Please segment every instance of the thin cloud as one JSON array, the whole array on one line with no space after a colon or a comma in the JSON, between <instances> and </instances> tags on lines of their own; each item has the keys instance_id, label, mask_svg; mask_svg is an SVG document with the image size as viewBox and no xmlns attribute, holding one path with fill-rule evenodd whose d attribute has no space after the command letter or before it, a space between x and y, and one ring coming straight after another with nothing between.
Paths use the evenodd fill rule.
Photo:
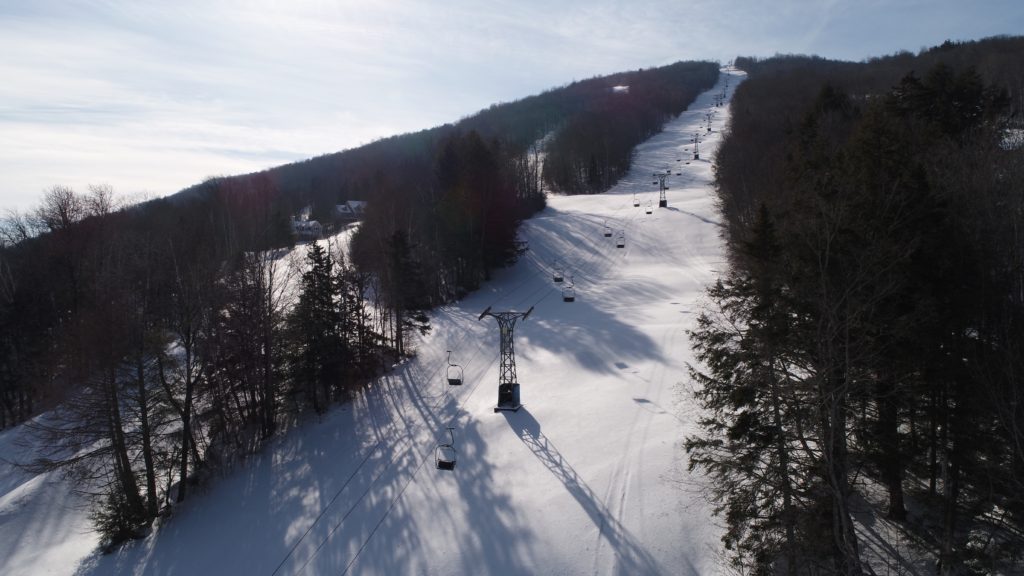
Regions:
<instances>
[{"instance_id":1,"label":"thin cloud","mask_svg":"<svg viewBox=\"0 0 1024 576\"><path fill-rule=\"evenodd\" d=\"M453 121L496 102L506 102L584 77L689 59L730 60L733 56L801 52L854 60L957 38L974 38L1024 29L1023 8L1011 0L992 0L971 5L949 0L915 3L875 0L822 3L810 0L753 1L665 0L646 2L500 0L496 2L397 0L387 2L153 1L60 2L43 0L0 4L0 130L0 208L32 205L43 188L59 183L81 188L90 183L106 182L125 194L143 190L166 195L211 175L254 171L280 163L352 147L382 137Z\"/></svg>"}]
</instances>

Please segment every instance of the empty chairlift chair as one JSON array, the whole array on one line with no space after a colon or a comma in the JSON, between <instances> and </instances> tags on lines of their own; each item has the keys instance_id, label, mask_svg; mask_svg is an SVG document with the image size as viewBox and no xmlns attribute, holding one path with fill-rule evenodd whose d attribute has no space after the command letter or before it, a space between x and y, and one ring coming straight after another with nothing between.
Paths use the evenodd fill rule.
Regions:
<instances>
[{"instance_id":1,"label":"empty chairlift chair","mask_svg":"<svg viewBox=\"0 0 1024 576\"><path fill-rule=\"evenodd\" d=\"M625 236L624 231L620 231L616 237L616 247L621 249L625 247Z\"/></svg>"},{"instance_id":2,"label":"empty chairlift chair","mask_svg":"<svg viewBox=\"0 0 1024 576\"><path fill-rule=\"evenodd\" d=\"M639 207L640 205L640 201L634 192L633 199L633 206L635 207ZM655 184L657 184L656 181Z\"/></svg>"},{"instance_id":3,"label":"empty chairlift chair","mask_svg":"<svg viewBox=\"0 0 1024 576\"><path fill-rule=\"evenodd\" d=\"M604 237L611 237L612 235L612 230L609 225L607 221L605 221L603 229L603 233Z\"/></svg>"},{"instance_id":4,"label":"empty chairlift chair","mask_svg":"<svg viewBox=\"0 0 1024 576\"><path fill-rule=\"evenodd\" d=\"M454 448L454 442L453 427L447 427L450 437L450 442L438 445L435 451L435 467L439 470L453 471L456 465L457 459L456 451Z\"/></svg>"},{"instance_id":5,"label":"empty chairlift chair","mask_svg":"<svg viewBox=\"0 0 1024 576\"><path fill-rule=\"evenodd\" d=\"M564 302L574 302L575 298L574 282L572 276L570 276L569 281L562 289L562 297Z\"/></svg>"},{"instance_id":6,"label":"empty chairlift chair","mask_svg":"<svg viewBox=\"0 0 1024 576\"><path fill-rule=\"evenodd\" d=\"M652 214L653 212L653 202L649 201L645 210L646 214Z\"/></svg>"},{"instance_id":7,"label":"empty chairlift chair","mask_svg":"<svg viewBox=\"0 0 1024 576\"><path fill-rule=\"evenodd\" d=\"M559 283L563 282L563 271L561 267L556 260L553 264L553 268L552 277L554 282Z\"/></svg>"},{"instance_id":8,"label":"empty chairlift chair","mask_svg":"<svg viewBox=\"0 0 1024 576\"><path fill-rule=\"evenodd\" d=\"M463 369L460 365L454 364L450 362L451 351L448 351L448 365L446 369L446 374L448 385L462 385L463 381Z\"/></svg>"}]
</instances>

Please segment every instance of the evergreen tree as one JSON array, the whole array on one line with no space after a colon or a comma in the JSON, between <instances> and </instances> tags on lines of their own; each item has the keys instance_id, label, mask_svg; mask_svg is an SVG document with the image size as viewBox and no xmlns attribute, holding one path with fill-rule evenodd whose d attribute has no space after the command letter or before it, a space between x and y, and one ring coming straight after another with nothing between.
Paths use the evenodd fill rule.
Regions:
<instances>
[{"instance_id":1,"label":"evergreen tree","mask_svg":"<svg viewBox=\"0 0 1024 576\"><path fill-rule=\"evenodd\" d=\"M347 343L342 336L343 321L338 278L335 273L333 260L322 246L315 242L307 248L306 260L309 267L302 275L299 299L291 315L290 328L293 346L292 357L292 377L304 391L307 399L317 412L323 412L342 383L343 369L348 359Z\"/></svg>"},{"instance_id":2,"label":"evergreen tree","mask_svg":"<svg viewBox=\"0 0 1024 576\"><path fill-rule=\"evenodd\" d=\"M798 431L809 426L807 410L799 404L797 391L802 385L794 375L800 365L793 339L798 329L790 325L791 309L778 269L782 253L766 208L762 206L751 241L744 244L745 272L736 271L707 290L713 307L699 316L697 326L690 334L696 356L706 371L690 366L691 375L698 384L697 398L708 414L699 421L702 432L686 439L691 469L701 468L711 476L710 490L718 514L723 514L728 528L722 540L733 553L736 568L748 567L756 574L772 574L777 557L784 556L787 573L794 574L807 557L814 558L811 534L799 539L798 531L800 494L809 493L810 471L800 468L795 454L802 440Z\"/></svg>"}]
</instances>

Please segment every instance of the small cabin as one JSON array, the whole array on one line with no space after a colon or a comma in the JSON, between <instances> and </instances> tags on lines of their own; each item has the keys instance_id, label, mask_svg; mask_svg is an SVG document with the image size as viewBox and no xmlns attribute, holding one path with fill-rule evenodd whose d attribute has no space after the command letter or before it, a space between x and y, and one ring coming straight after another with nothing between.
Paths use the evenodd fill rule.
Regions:
<instances>
[{"instance_id":1,"label":"small cabin","mask_svg":"<svg viewBox=\"0 0 1024 576\"><path fill-rule=\"evenodd\" d=\"M335 206L335 218L340 221L357 221L362 219L365 213L366 205L365 201L350 200Z\"/></svg>"},{"instance_id":2,"label":"small cabin","mask_svg":"<svg viewBox=\"0 0 1024 576\"><path fill-rule=\"evenodd\" d=\"M323 227L317 220L292 220L292 232L298 240L315 240L320 238L323 234Z\"/></svg>"}]
</instances>

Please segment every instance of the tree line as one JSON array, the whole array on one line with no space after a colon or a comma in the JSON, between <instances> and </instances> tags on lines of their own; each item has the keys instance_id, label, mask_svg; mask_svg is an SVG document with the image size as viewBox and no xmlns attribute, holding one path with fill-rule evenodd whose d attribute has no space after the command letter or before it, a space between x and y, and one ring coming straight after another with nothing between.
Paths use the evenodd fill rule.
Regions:
<instances>
[{"instance_id":1,"label":"tree line","mask_svg":"<svg viewBox=\"0 0 1024 576\"><path fill-rule=\"evenodd\" d=\"M635 146L659 132L666 121L685 111L698 94L712 87L719 76L718 65L706 62L680 62L667 67L659 74L624 74L617 78L619 90L606 86L593 96L585 110L569 119L554 132L545 149L544 179L555 190L569 194L598 193L607 190L629 171Z\"/></svg>"},{"instance_id":2,"label":"tree line","mask_svg":"<svg viewBox=\"0 0 1024 576\"><path fill-rule=\"evenodd\" d=\"M666 120L684 110L698 93L711 87L718 78L718 65L711 62L679 62L665 66L635 70L580 80L511 102L496 104L455 122L416 132L384 138L359 147L273 168L260 174L230 177L237 180L266 175L282 194L281 200L291 212L311 205L313 219L328 221L335 204L345 200L371 200L377 193L382 176L392 179L414 166L426 169L432 163L437 150L453 133L466 134L474 131L484 142L500 141L504 155L544 157L539 150L530 151L545 136L553 136L558 142L547 141L544 146L551 149L556 164L565 166L541 175L548 189L565 192L596 192L607 188L630 159L629 154L636 144L658 131ZM605 187L579 184L570 170L575 166L585 171L591 167L591 155L597 168L591 171L593 181ZM200 183L181 192L181 196L200 196L206 193L209 183ZM591 124L598 132L597 140L591 141L585 132ZM630 86L627 93L612 92L615 86Z\"/></svg>"},{"instance_id":3,"label":"tree line","mask_svg":"<svg viewBox=\"0 0 1024 576\"><path fill-rule=\"evenodd\" d=\"M716 159L717 193L726 224L729 270L708 290L708 305L690 336L699 364L692 368L699 402L708 410L697 432L686 439L692 466L711 475L709 494L726 523L724 541L736 568L751 574L862 574L870 571L854 518L874 492L884 493L886 514L935 555L938 574L987 573L1020 569L1024 520L1024 403L1024 245L1019 234L1024 217L1024 149L1011 137L1020 126L1023 38L997 38L852 64L805 57L736 60L751 71L733 98L731 127Z\"/></svg>"},{"instance_id":4,"label":"tree line","mask_svg":"<svg viewBox=\"0 0 1024 576\"><path fill-rule=\"evenodd\" d=\"M310 244L305 263L288 263L288 247L272 247L276 227L270 188L241 189L227 184L200 202L121 205L108 187L93 187L85 195L60 186L48 190L36 211L8 219L2 230L10 243L0 252L5 289L0 304L0 394L4 426L43 412L28 424L41 450L27 466L33 471L62 470L92 497L94 524L111 543L138 535L151 520L186 498L191 484L248 453L307 411L323 412L333 400L352 394L362 382L378 373L396 347L382 336L367 296L367 278L337 253L328 253L318 244Z\"/></svg>"}]
</instances>

